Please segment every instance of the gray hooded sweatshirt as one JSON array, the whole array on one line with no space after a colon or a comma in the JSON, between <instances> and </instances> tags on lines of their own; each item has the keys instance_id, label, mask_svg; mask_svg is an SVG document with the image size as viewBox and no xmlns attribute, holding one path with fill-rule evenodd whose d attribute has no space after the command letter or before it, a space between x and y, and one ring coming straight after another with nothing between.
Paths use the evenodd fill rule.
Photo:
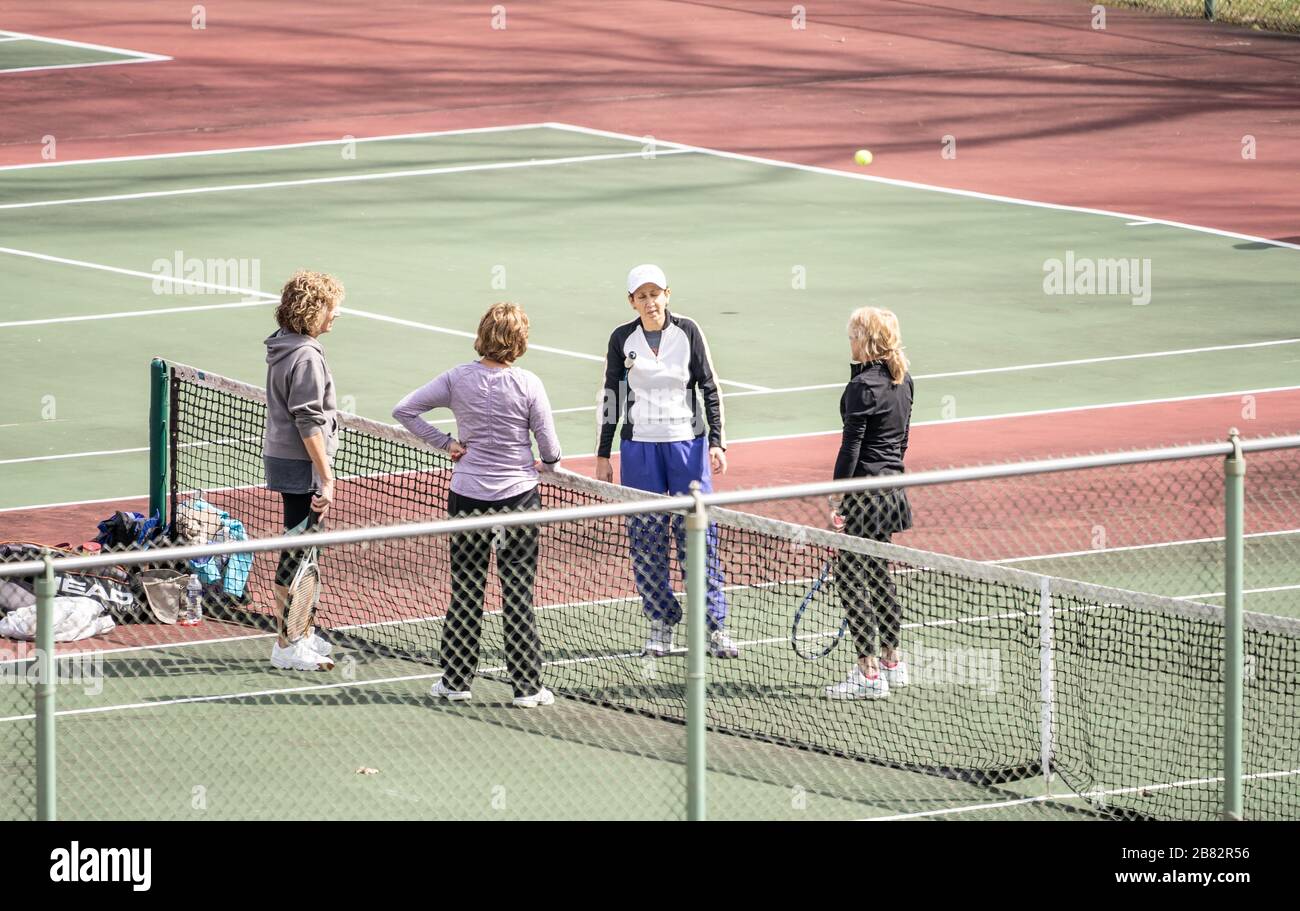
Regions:
<instances>
[{"instance_id":1,"label":"gray hooded sweatshirt","mask_svg":"<svg viewBox=\"0 0 1300 911\"><path fill-rule=\"evenodd\" d=\"M265 340L268 364L266 385L268 404L263 453L268 463L268 482L272 479L271 461L284 459L310 461L303 439L319 433L325 435L326 451L332 460L336 450L338 432L334 384L322 347L317 339L281 329Z\"/></svg>"}]
</instances>

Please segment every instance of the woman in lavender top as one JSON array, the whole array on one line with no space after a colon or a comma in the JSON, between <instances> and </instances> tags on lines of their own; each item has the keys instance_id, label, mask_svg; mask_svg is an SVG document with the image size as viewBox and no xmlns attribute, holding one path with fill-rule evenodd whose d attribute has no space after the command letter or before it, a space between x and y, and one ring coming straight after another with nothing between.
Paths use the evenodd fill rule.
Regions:
<instances>
[{"instance_id":1,"label":"woman in lavender top","mask_svg":"<svg viewBox=\"0 0 1300 911\"><path fill-rule=\"evenodd\" d=\"M482 359L452 368L405 397L393 410L393 417L418 437L449 454L455 462L448 498L449 516L540 508L538 468L534 461L530 432L536 440L543 470L553 470L562 458L548 399L539 377L512 364L526 352L529 320L522 308L509 302L492 305L479 324L474 348ZM537 556L537 527L505 529L497 548L497 566L501 584L506 656L514 692L514 706L527 707L552 704L554 697L542 684L540 646L532 603ZM451 537L452 601L444 625L441 652L443 675L430 691L436 698L466 702L478 663L485 586L492 547L492 532L484 531ZM455 416L459 440L435 427L421 417L434 408L450 408Z\"/></svg>"}]
</instances>

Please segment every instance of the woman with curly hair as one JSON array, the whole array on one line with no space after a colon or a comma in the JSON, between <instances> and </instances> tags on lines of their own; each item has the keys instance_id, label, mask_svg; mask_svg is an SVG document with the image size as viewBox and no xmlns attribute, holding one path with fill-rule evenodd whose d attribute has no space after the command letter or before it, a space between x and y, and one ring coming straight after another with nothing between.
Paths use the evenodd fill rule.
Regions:
<instances>
[{"instance_id":1,"label":"woman with curly hair","mask_svg":"<svg viewBox=\"0 0 1300 911\"><path fill-rule=\"evenodd\" d=\"M332 376L319 337L331 330L344 296L344 287L329 274L300 270L285 285L275 315L279 329L265 340L267 369L267 411L263 450L267 489L281 494L285 529L293 529L306 520L309 529L319 524L333 502L335 482L331 463L338 444L335 391ZM281 552L274 588L281 632L272 648L271 662L277 668L299 670L331 670L331 646L311 628L306 636L291 643L285 633L289 588L302 557L302 551Z\"/></svg>"},{"instance_id":2,"label":"woman with curly hair","mask_svg":"<svg viewBox=\"0 0 1300 911\"><path fill-rule=\"evenodd\" d=\"M530 321L521 306L504 301L491 306L480 321L474 346L481 359L452 368L404 397L391 414L413 434L447 453L455 462L446 505L451 517L540 508L538 465L534 461L532 440L536 440L542 470L553 471L562 458L548 397L538 376L513 364L526 352ZM505 528L494 546L501 589L504 648L516 707L531 708L553 704L554 696L541 680L541 651L533 602L538 549L537 526ZM485 589L494 544L492 531L453 535L450 542L452 598L444 623L441 651L442 677L432 686L431 695L446 701L468 701L471 697L470 685L478 667ZM421 415L436 408L450 408L456 420L458 439L425 421Z\"/></svg>"}]
</instances>

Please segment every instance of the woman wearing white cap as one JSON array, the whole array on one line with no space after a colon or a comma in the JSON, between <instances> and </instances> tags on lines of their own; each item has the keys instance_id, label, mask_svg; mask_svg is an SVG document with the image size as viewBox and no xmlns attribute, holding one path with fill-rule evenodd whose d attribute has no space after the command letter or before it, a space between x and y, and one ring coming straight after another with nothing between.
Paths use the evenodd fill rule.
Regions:
<instances>
[{"instance_id":1,"label":"woman wearing white cap","mask_svg":"<svg viewBox=\"0 0 1300 911\"><path fill-rule=\"evenodd\" d=\"M670 313L668 279L658 266L647 264L631 269L627 282L628 299L638 318L616 328L609 339L602 398L596 468L598 479L612 483L611 445L620 423L620 483L657 494L687 494L691 483L698 481L703 491L711 491L711 472L726 473L722 402L708 347L700 328L690 319ZM645 655L663 656L673 649L673 630L683 615L673 591L668 567L671 553L668 516L650 515L628 519L635 578L651 628L644 649ZM727 604L723 590L724 578L717 557L717 527L710 525L707 535L707 605L711 655L721 658L737 657L738 652L726 630ZM682 517L672 518L680 565L685 564L685 538Z\"/></svg>"}]
</instances>

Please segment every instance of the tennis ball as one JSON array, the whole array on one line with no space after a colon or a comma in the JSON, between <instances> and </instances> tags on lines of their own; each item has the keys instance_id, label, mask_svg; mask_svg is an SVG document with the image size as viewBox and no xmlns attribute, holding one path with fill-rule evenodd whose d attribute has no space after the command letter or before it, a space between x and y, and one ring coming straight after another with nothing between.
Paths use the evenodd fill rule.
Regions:
<instances>
[{"instance_id":1,"label":"tennis ball","mask_svg":"<svg viewBox=\"0 0 1300 911\"><path fill-rule=\"evenodd\" d=\"M869 165L873 159L872 153L868 150L863 149L856 152L854 158L857 164L864 166Z\"/></svg>"}]
</instances>

